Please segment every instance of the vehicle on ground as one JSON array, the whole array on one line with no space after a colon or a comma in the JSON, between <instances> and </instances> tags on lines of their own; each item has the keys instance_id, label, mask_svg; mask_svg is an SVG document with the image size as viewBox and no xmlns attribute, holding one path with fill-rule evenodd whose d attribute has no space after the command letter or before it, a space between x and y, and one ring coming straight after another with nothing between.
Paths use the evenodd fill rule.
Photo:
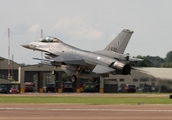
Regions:
<instances>
[{"instance_id":1,"label":"vehicle on ground","mask_svg":"<svg viewBox=\"0 0 172 120\"><path fill-rule=\"evenodd\" d=\"M46 92L56 92L55 84L53 83L48 83L46 86Z\"/></svg>"},{"instance_id":2,"label":"vehicle on ground","mask_svg":"<svg viewBox=\"0 0 172 120\"><path fill-rule=\"evenodd\" d=\"M67 81L63 83L63 92L73 92L73 83L71 81Z\"/></svg>"},{"instance_id":3,"label":"vehicle on ground","mask_svg":"<svg viewBox=\"0 0 172 120\"><path fill-rule=\"evenodd\" d=\"M19 85L12 85L10 90L8 91L11 93L16 94L14 93L19 93L20 92L18 86Z\"/></svg>"},{"instance_id":4,"label":"vehicle on ground","mask_svg":"<svg viewBox=\"0 0 172 120\"><path fill-rule=\"evenodd\" d=\"M125 89L124 87L124 92L130 93L129 92L135 93L136 91L136 85L134 84L126 84Z\"/></svg>"},{"instance_id":5,"label":"vehicle on ground","mask_svg":"<svg viewBox=\"0 0 172 120\"><path fill-rule=\"evenodd\" d=\"M124 87L119 87L118 90L118 92L124 92Z\"/></svg>"},{"instance_id":6,"label":"vehicle on ground","mask_svg":"<svg viewBox=\"0 0 172 120\"><path fill-rule=\"evenodd\" d=\"M34 92L34 83L32 82L25 82L25 92Z\"/></svg>"},{"instance_id":7,"label":"vehicle on ground","mask_svg":"<svg viewBox=\"0 0 172 120\"><path fill-rule=\"evenodd\" d=\"M4 93L7 94L8 92L7 87L4 85L0 85L0 93Z\"/></svg>"},{"instance_id":8,"label":"vehicle on ground","mask_svg":"<svg viewBox=\"0 0 172 120\"><path fill-rule=\"evenodd\" d=\"M126 84L121 84L118 89L118 92L124 92L124 87L125 89Z\"/></svg>"},{"instance_id":9,"label":"vehicle on ground","mask_svg":"<svg viewBox=\"0 0 172 120\"><path fill-rule=\"evenodd\" d=\"M96 92L96 87L94 83L92 82L88 82L84 84L84 92Z\"/></svg>"}]
</instances>

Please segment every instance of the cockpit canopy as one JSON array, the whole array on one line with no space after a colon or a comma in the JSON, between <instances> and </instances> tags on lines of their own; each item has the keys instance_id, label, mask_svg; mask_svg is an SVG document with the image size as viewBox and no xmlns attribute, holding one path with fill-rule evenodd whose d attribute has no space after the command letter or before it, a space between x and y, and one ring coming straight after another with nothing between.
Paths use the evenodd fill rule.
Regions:
<instances>
[{"instance_id":1,"label":"cockpit canopy","mask_svg":"<svg viewBox=\"0 0 172 120\"><path fill-rule=\"evenodd\" d=\"M43 38L39 41L42 42L54 42L58 43L61 42L59 43L63 42L57 38L52 37L48 36Z\"/></svg>"}]
</instances>

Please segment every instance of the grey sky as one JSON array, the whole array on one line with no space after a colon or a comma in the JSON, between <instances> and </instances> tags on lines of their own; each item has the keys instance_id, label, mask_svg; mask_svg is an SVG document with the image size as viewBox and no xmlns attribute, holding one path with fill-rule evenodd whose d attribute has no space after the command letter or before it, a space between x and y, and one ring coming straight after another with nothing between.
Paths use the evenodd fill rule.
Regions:
<instances>
[{"instance_id":1,"label":"grey sky","mask_svg":"<svg viewBox=\"0 0 172 120\"><path fill-rule=\"evenodd\" d=\"M43 29L43 36L53 36L58 38L65 42L77 47L88 50L93 51L104 49L123 29L129 29L135 31L124 53L129 53L133 56L140 55L147 55L165 57L167 52L172 50L171 44L172 44L172 0L26 0L0 0L0 56L8 58L8 33L7 31L9 27L11 31L11 44L11 55L14 54L14 61L18 62L18 63L35 64L39 62L32 59L34 57L41 57L41 53L28 50L20 46L20 44L24 44L35 40L41 38L41 29Z\"/></svg>"}]
</instances>

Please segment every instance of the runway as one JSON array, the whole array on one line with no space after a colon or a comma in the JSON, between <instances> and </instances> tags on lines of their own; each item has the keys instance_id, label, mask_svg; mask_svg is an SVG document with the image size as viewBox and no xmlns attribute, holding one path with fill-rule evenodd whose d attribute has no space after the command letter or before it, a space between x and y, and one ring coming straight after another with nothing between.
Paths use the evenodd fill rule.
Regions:
<instances>
[{"instance_id":1,"label":"runway","mask_svg":"<svg viewBox=\"0 0 172 120\"><path fill-rule=\"evenodd\" d=\"M0 120L32 120L62 120L91 120L141 120L148 120L152 119L161 120L171 120L172 116L172 105L143 105L145 104L137 105L100 105L80 104L0 104Z\"/></svg>"}]
</instances>

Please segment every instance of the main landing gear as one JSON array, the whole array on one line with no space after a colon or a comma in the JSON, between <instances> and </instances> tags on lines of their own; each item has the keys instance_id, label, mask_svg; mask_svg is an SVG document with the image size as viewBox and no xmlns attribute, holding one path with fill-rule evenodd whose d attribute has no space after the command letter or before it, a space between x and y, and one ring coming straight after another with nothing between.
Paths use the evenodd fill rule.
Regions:
<instances>
[{"instance_id":1,"label":"main landing gear","mask_svg":"<svg viewBox=\"0 0 172 120\"><path fill-rule=\"evenodd\" d=\"M81 72L82 71L80 67L81 66L78 66L76 72L76 74L74 75L72 75L71 80L72 83L76 83L77 79L77 77Z\"/></svg>"},{"instance_id":2,"label":"main landing gear","mask_svg":"<svg viewBox=\"0 0 172 120\"><path fill-rule=\"evenodd\" d=\"M71 80L72 83L76 83L77 79L76 75L72 75ZM56 71L54 70L50 73L53 75L57 74L56 73Z\"/></svg>"},{"instance_id":3,"label":"main landing gear","mask_svg":"<svg viewBox=\"0 0 172 120\"><path fill-rule=\"evenodd\" d=\"M78 67L76 73L77 74L72 75L71 80L72 83L76 83L77 79L77 75L80 74L81 70L80 71L80 67ZM57 68L53 68L55 69L51 72L52 75L55 75L56 74L56 70L54 70Z\"/></svg>"}]
</instances>

